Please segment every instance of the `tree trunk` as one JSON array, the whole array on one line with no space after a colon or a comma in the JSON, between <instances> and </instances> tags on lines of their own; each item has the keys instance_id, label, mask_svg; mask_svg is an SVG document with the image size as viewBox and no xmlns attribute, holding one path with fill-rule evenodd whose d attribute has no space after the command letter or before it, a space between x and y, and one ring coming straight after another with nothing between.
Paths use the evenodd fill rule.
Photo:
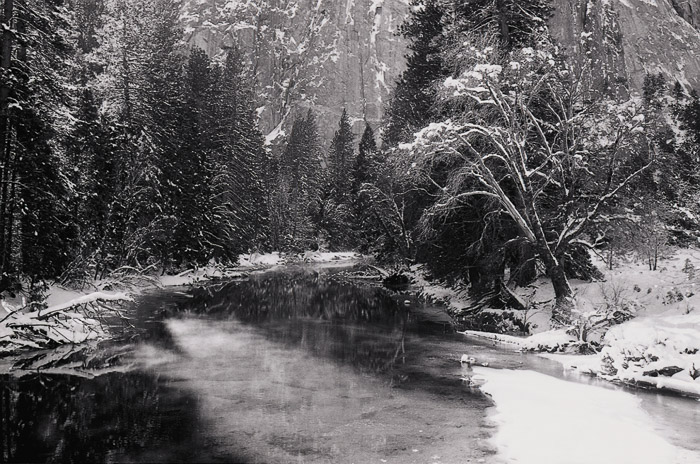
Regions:
<instances>
[{"instance_id":1,"label":"tree trunk","mask_svg":"<svg viewBox=\"0 0 700 464\"><path fill-rule=\"evenodd\" d=\"M547 271L550 276L555 293L557 307L565 311L570 312L572 305L572 300L573 292L571 288L563 266L560 263L556 262L547 266Z\"/></svg>"},{"instance_id":2,"label":"tree trunk","mask_svg":"<svg viewBox=\"0 0 700 464\"><path fill-rule=\"evenodd\" d=\"M4 0L2 16L2 22L5 26L2 35L2 40L0 50L0 73L2 80L0 87L0 201L0 292L9 284L8 274L11 269L10 257L12 246L10 242L13 223L12 219L8 216L10 200L11 184L14 177L11 164L11 154L12 133L9 114L9 97L11 92L9 75L11 71L12 59L12 49L14 34L11 27L14 14L14 0Z\"/></svg>"},{"instance_id":3,"label":"tree trunk","mask_svg":"<svg viewBox=\"0 0 700 464\"><path fill-rule=\"evenodd\" d=\"M551 280L555 294L556 307L551 318L561 323L565 323L569 322L573 305L573 292L568 281L564 268L554 254L549 244L536 208L533 195L529 191L525 191L523 197L525 202L526 212L532 227L532 233L536 239L536 244L540 251L540 256L544 262L547 273Z\"/></svg>"},{"instance_id":4,"label":"tree trunk","mask_svg":"<svg viewBox=\"0 0 700 464\"><path fill-rule=\"evenodd\" d=\"M496 0L498 22L502 40L505 47L508 48L510 47L510 40L509 27L507 21L507 10L505 4L505 0Z\"/></svg>"}]
</instances>

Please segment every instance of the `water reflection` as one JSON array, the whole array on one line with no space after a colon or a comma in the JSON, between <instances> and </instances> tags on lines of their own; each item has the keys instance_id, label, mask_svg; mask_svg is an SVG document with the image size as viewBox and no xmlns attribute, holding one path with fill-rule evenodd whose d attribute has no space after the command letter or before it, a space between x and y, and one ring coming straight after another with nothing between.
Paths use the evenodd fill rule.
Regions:
<instances>
[{"instance_id":1,"label":"water reflection","mask_svg":"<svg viewBox=\"0 0 700 464\"><path fill-rule=\"evenodd\" d=\"M258 323L274 320L286 320L306 318L325 320L338 320L377 325L400 325L407 319L408 313L390 293L379 287L365 286L361 287L336 279L332 273L318 272L299 272L255 276L247 281L237 281L192 289L193 298L186 304L182 305L181 310L197 313L233 315L237 319L245 322Z\"/></svg>"},{"instance_id":2,"label":"water reflection","mask_svg":"<svg viewBox=\"0 0 700 464\"><path fill-rule=\"evenodd\" d=\"M172 389L160 382L157 377L138 373L114 373L90 379L75 376L33 375L20 378L0 377L1 398L0 425L0 457L3 462L121 462L125 461L160 462L188 462L194 460L207 460L197 426L196 399L182 391Z\"/></svg>"},{"instance_id":3,"label":"water reflection","mask_svg":"<svg viewBox=\"0 0 700 464\"><path fill-rule=\"evenodd\" d=\"M431 332L420 315L431 310L414 299L375 287L351 285L335 278L333 272L298 271L260 275L243 282L229 282L198 288L190 294L165 291L142 296L132 317L137 335L106 343L89 344L27 355L16 360L15 367L52 372L18 377L0 376L0 462L207 462L316 463L337 462L442 463L487 461L493 457L487 441L492 431L485 417L490 401L476 389L470 389L460 378L465 375L458 361L464 352L496 368L530 368L561 377L561 367L484 341L467 341L460 335L445 334L437 316ZM686 402L674 409L660 404L658 424L688 442L697 434L697 414L691 414ZM113 369L131 371L104 373Z\"/></svg>"},{"instance_id":4,"label":"water reflection","mask_svg":"<svg viewBox=\"0 0 700 464\"><path fill-rule=\"evenodd\" d=\"M1 395L0 460L10 462L260 462L367 462L382 459L388 462L425 462L440 454L443 463L482 458L490 453L479 441L485 436L482 421L490 401L460 384L457 363L426 355L417 339L423 325L407 308L403 298L377 287L357 286L335 279L333 271L313 272L302 270L251 277L249 281L223 283L200 288L190 294L159 291L140 298L132 321L138 332L114 342L89 344L28 355L15 360L15 368L45 372L19 377L0 376ZM452 412L467 405L458 415Z\"/></svg>"},{"instance_id":5,"label":"water reflection","mask_svg":"<svg viewBox=\"0 0 700 464\"><path fill-rule=\"evenodd\" d=\"M409 311L390 293L380 288L367 286L359 287L334 279L332 274L299 272L290 274L260 276L245 282L234 282L193 289L193 298L178 305L178 315L193 315L234 320L265 329L261 333L266 339L292 347L299 347L312 354L354 366L364 371L373 372L387 371L397 362L405 362L405 340L408 328L416 322Z\"/></svg>"}]
</instances>

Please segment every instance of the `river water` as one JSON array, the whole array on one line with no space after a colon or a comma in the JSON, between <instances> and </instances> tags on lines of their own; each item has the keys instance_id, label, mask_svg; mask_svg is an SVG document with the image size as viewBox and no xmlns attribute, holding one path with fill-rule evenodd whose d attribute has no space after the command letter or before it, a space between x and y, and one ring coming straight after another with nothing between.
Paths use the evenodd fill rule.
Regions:
<instances>
[{"instance_id":1,"label":"river water","mask_svg":"<svg viewBox=\"0 0 700 464\"><path fill-rule=\"evenodd\" d=\"M7 462L102 462L383 463L439 463L498 462L489 439L495 430L489 418L490 398L463 380L469 374L458 361L464 352L494 368L531 369L561 377L565 375L556 363L454 334L437 309L373 286L351 284L335 277L336 269L298 268L256 275L247 280L210 285L191 292L161 291L142 296L133 311L135 328L116 341L77 348L70 352L34 355L21 361L26 365L41 363L50 373L0 377L0 460ZM700 403L689 399L639 393L662 433L677 444L695 443L700 435ZM573 381L593 382L579 377Z\"/></svg>"}]
</instances>

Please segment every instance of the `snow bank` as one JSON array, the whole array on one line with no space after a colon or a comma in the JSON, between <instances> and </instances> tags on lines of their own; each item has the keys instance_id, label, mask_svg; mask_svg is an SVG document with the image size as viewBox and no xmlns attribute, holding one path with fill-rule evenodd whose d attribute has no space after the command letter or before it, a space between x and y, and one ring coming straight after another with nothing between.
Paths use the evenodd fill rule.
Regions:
<instances>
[{"instance_id":1,"label":"snow bank","mask_svg":"<svg viewBox=\"0 0 700 464\"><path fill-rule=\"evenodd\" d=\"M564 367L595 375L607 380L645 387L663 389L694 396L700 396L700 315L691 314L674 316L658 316L639 318L611 328L603 340L604 346L600 353L592 356L542 355L564 365Z\"/></svg>"},{"instance_id":2,"label":"snow bank","mask_svg":"<svg viewBox=\"0 0 700 464\"><path fill-rule=\"evenodd\" d=\"M359 254L354 252L305 252L301 257L303 262L318 263L327 263L337 261L345 261L358 259L363 256Z\"/></svg>"},{"instance_id":3,"label":"snow bank","mask_svg":"<svg viewBox=\"0 0 700 464\"><path fill-rule=\"evenodd\" d=\"M257 253L245 254L239 256L239 266L245 268L265 266L273 266L281 264L284 261L279 252L276 252L263 254Z\"/></svg>"},{"instance_id":4,"label":"snow bank","mask_svg":"<svg viewBox=\"0 0 700 464\"><path fill-rule=\"evenodd\" d=\"M223 269L213 266L209 266L195 270L191 269L183 272L177 275L167 276L169 275L161 276L158 280L158 285L163 287L184 286L192 285L214 279L232 279L244 277L246 273L231 269Z\"/></svg>"},{"instance_id":5,"label":"snow bank","mask_svg":"<svg viewBox=\"0 0 700 464\"><path fill-rule=\"evenodd\" d=\"M641 407L639 399L629 393L565 381L528 370L499 370L475 367L474 371L488 380L480 389L493 397L496 404L492 419L498 428L492 439L500 457L506 462L525 464L560 463L573 464L660 464L698 464L700 456L688 450L672 445L656 432L653 421Z\"/></svg>"},{"instance_id":6,"label":"snow bank","mask_svg":"<svg viewBox=\"0 0 700 464\"><path fill-rule=\"evenodd\" d=\"M629 310L635 318L619 325L602 325L587 339L601 342L602 352L593 356L547 355L565 366L612 381L650 388L664 389L700 397L700 271L700 249L678 249L674 255L661 260L657 271L649 270L645 263L621 262L612 270L608 270L598 261L599 268L604 271L605 281L597 282L571 281L576 296L578 313L584 320L593 323L598 315L604 315L616 309ZM575 336L568 335L565 330L548 330L549 312L543 310L535 316L539 333L526 338L472 331L462 332L467 336L487 339L514 346L518 349L554 353L575 351L578 344ZM534 306L545 308L554 297L550 281L540 279L532 285L518 290L519 296Z\"/></svg>"},{"instance_id":7,"label":"snow bank","mask_svg":"<svg viewBox=\"0 0 700 464\"><path fill-rule=\"evenodd\" d=\"M31 311L23 307L13 307L3 302L3 308L8 312L0 320L0 352L11 352L21 348L41 348L66 344L76 344L105 337L108 333L105 327L99 320L108 309L103 306L105 302L116 302L133 301L127 293L94 292L89 294L79 296L68 301L62 301L47 308ZM70 295L70 292L64 292L63 295Z\"/></svg>"},{"instance_id":8,"label":"snow bank","mask_svg":"<svg viewBox=\"0 0 700 464\"><path fill-rule=\"evenodd\" d=\"M331 252L307 251L297 255L283 255L278 252L264 254L256 253L239 255L239 267L244 269L251 268L269 267L297 262L310 263L329 263L339 261L357 260L363 255L353 252Z\"/></svg>"},{"instance_id":9,"label":"snow bank","mask_svg":"<svg viewBox=\"0 0 700 464\"><path fill-rule=\"evenodd\" d=\"M566 368L601 377L606 380L625 383L637 386L662 389L700 397L700 315L691 314L686 315L645 317L632 320L611 328L603 338L603 347L600 353L586 356L566 354L550 354L569 350L576 345L575 337L567 334L565 329L543 332L526 338L475 331L463 331L464 335L511 345L519 350L546 351L542 356L559 362Z\"/></svg>"},{"instance_id":10,"label":"snow bank","mask_svg":"<svg viewBox=\"0 0 700 464\"><path fill-rule=\"evenodd\" d=\"M640 318L612 328L605 336L605 345L600 354L602 377L645 386L652 386L700 396L700 314L691 314L686 315Z\"/></svg>"},{"instance_id":11,"label":"snow bank","mask_svg":"<svg viewBox=\"0 0 700 464\"><path fill-rule=\"evenodd\" d=\"M443 304L452 310L458 312L469 307L471 303L466 289L458 289L449 287L440 283L432 282L428 281L425 276L425 272L422 265L413 265L410 270L412 279L416 286L421 288L421 295L430 299L435 302Z\"/></svg>"},{"instance_id":12,"label":"snow bank","mask_svg":"<svg viewBox=\"0 0 700 464\"><path fill-rule=\"evenodd\" d=\"M67 309L73 308L80 305L104 301L133 301L132 297L123 292L112 293L108 292L93 292L70 300L66 302L60 303L37 312L37 317L45 318L58 313Z\"/></svg>"},{"instance_id":13,"label":"snow bank","mask_svg":"<svg viewBox=\"0 0 700 464\"><path fill-rule=\"evenodd\" d=\"M497 343L510 344L521 350L544 351L556 352L565 350L577 342L575 337L566 333L566 329L560 329L558 330L553 330L536 334L529 337L519 337L503 334L499 334L469 330L461 332L459 332L467 336L492 340Z\"/></svg>"}]
</instances>

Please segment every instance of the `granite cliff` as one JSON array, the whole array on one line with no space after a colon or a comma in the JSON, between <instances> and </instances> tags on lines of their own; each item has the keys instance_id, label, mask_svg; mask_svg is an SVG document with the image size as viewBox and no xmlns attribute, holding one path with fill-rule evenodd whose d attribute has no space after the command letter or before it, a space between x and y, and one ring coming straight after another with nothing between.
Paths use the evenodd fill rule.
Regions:
<instances>
[{"instance_id":1,"label":"granite cliff","mask_svg":"<svg viewBox=\"0 0 700 464\"><path fill-rule=\"evenodd\" d=\"M405 40L396 33L409 8L408 0L188 0L183 3L182 18L188 41L203 48L213 57L235 42L240 44L249 57L255 76L261 127L271 142L283 135L294 113L312 107L317 115L322 139L327 144L334 131L343 108L347 108L358 134L365 119L376 128L379 123L393 84L404 68ZM550 29L570 56L581 63L588 61L586 75L597 89L609 95L623 97L640 89L646 72L663 73L672 81L678 80L687 88L700 89L700 0L552 0L555 12L550 21Z\"/></svg>"},{"instance_id":2,"label":"granite cliff","mask_svg":"<svg viewBox=\"0 0 700 464\"><path fill-rule=\"evenodd\" d=\"M343 108L347 108L358 134L367 120L374 127L378 126L393 84L404 68L405 42L396 33L406 14L407 0L277 0L239 1L202 0L186 3L183 18L188 41L203 48L211 56L216 56L222 49L237 41L248 54L255 75L261 127L271 142L284 134L294 114L313 106L324 145L328 143L337 127Z\"/></svg>"},{"instance_id":3,"label":"granite cliff","mask_svg":"<svg viewBox=\"0 0 700 464\"><path fill-rule=\"evenodd\" d=\"M646 73L664 73L671 82L678 80L687 88L700 88L700 31L698 27L700 16L700 0L554 0L555 13L550 22L550 29L572 58L581 62L590 57L589 75L596 88L609 94L622 96L640 89Z\"/></svg>"}]
</instances>

